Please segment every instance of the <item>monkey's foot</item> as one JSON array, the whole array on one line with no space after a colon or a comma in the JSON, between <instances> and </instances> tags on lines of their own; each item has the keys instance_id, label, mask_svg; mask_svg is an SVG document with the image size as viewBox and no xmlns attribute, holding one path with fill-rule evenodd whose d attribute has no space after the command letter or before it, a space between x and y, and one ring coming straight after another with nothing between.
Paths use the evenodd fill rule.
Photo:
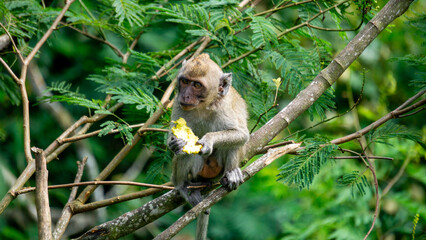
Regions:
<instances>
[{"instance_id":1,"label":"monkey's foot","mask_svg":"<svg viewBox=\"0 0 426 240\"><path fill-rule=\"evenodd\" d=\"M201 189L191 189L187 188L188 186L189 185L185 185L179 188L178 187L179 192L192 207L196 205L203 200L203 198L201 194Z\"/></svg>"},{"instance_id":2,"label":"monkey's foot","mask_svg":"<svg viewBox=\"0 0 426 240\"><path fill-rule=\"evenodd\" d=\"M232 170L227 172L224 177L220 180L221 184L230 190L234 190L240 185L243 183L243 175L240 169L241 168L236 168Z\"/></svg>"}]
</instances>

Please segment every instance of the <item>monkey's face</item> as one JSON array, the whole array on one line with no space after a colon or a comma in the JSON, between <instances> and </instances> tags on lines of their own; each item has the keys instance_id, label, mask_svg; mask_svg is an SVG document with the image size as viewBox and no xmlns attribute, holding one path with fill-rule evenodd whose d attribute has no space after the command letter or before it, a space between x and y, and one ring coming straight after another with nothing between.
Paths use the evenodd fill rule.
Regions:
<instances>
[{"instance_id":1,"label":"monkey's face","mask_svg":"<svg viewBox=\"0 0 426 240\"><path fill-rule=\"evenodd\" d=\"M178 100L179 104L183 110L188 111L192 110L198 107L205 101L207 93L206 88L202 82L203 81L197 80L191 80L184 77L180 77L179 80L178 86L179 90Z\"/></svg>"}]
</instances>

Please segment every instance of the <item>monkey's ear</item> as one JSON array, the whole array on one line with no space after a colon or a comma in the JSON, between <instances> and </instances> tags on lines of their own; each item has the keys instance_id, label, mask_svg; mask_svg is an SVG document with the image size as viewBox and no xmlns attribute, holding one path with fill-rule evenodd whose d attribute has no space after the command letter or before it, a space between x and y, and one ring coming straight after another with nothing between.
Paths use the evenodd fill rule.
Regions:
<instances>
[{"instance_id":1,"label":"monkey's ear","mask_svg":"<svg viewBox=\"0 0 426 240\"><path fill-rule=\"evenodd\" d=\"M182 67L186 65L187 61L185 58L182 63Z\"/></svg>"},{"instance_id":2,"label":"monkey's ear","mask_svg":"<svg viewBox=\"0 0 426 240\"><path fill-rule=\"evenodd\" d=\"M225 73L221 76L218 90L219 94L219 95L224 96L227 94L232 84L232 73Z\"/></svg>"}]
</instances>

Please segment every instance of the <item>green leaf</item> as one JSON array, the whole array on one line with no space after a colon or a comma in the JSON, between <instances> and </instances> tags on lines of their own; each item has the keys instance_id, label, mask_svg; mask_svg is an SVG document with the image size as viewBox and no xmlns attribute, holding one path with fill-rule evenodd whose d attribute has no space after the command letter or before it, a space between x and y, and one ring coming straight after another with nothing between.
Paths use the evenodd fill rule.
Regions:
<instances>
[{"instance_id":1,"label":"green leaf","mask_svg":"<svg viewBox=\"0 0 426 240\"><path fill-rule=\"evenodd\" d=\"M384 124L380 127L374 130L369 132L366 136L367 140L369 144L374 143L390 144L384 141L391 138L401 138L410 140L415 142L421 145L426 150L426 144L422 141L422 137L418 134L406 128L405 126L397 124L397 120L390 120Z\"/></svg>"},{"instance_id":2,"label":"green leaf","mask_svg":"<svg viewBox=\"0 0 426 240\"><path fill-rule=\"evenodd\" d=\"M138 110L146 109L147 112L151 114L157 109L159 102L157 98L152 94L152 90L143 87L131 82L125 83L123 87L119 88L111 89L107 90L107 93L113 95L112 99L125 104L135 104Z\"/></svg>"},{"instance_id":3,"label":"green leaf","mask_svg":"<svg viewBox=\"0 0 426 240\"><path fill-rule=\"evenodd\" d=\"M120 25L123 25L124 20L127 20L132 27L134 23L138 26L142 26L144 25L143 16L143 12L144 14L145 10L143 7L132 0L114 0L112 4L115 9L116 15L115 15L118 20Z\"/></svg>"},{"instance_id":4,"label":"green leaf","mask_svg":"<svg viewBox=\"0 0 426 240\"><path fill-rule=\"evenodd\" d=\"M257 16L252 18L252 21L250 27L253 31L253 33L251 37L252 39L252 43L255 48L260 48L258 47L264 46L268 49L272 48L271 47L271 41L273 45L278 45L278 41L277 36L275 32L274 26L267 20L263 17Z\"/></svg>"},{"instance_id":5,"label":"green leaf","mask_svg":"<svg viewBox=\"0 0 426 240\"><path fill-rule=\"evenodd\" d=\"M314 178L319 172L322 166L326 164L330 158L334 157L339 146L332 144L328 143L325 139L317 137L317 138L304 139L305 148L298 153L299 155L292 159L281 167L280 168L281 171L278 175L279 179L278 180L290 185L295 184L299 189L308 188L312 183Z\"/></svg>"},{"instance_id":6,"label":"green leaf","mask_svg":"<svg viewBox=\"0 0 426 240\"><path fill-rule=\"evenodd\" d=\"M351 188L352 197L356 196L355 195L355 190L356 188L362 197L366 194L365 188L369 186L368 181L365 175L359 173L361 172L357 171L353 171L352 173L346 174L342 176L337 179L337 183L343 186L350 186Z\"/></svg>"}]
</instances>

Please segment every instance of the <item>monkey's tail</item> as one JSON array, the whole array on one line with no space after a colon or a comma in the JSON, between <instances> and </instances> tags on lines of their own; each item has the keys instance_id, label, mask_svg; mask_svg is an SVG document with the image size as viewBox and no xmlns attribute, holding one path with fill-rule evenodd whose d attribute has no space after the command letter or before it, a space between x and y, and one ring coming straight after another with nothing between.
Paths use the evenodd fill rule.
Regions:
<instances>
[{"instance_id":1,"label":"monkey's tail","mask_svg":"<svg viewBox=\"0 0 426 240\"><path fill-rule=\"evenodd\" d=\"M207 235L208 226L210 211L210 209L207 209L207 210L199 215L197 220L196 239L197 240L205 240Z\"/></svg>"}]
</instances>

